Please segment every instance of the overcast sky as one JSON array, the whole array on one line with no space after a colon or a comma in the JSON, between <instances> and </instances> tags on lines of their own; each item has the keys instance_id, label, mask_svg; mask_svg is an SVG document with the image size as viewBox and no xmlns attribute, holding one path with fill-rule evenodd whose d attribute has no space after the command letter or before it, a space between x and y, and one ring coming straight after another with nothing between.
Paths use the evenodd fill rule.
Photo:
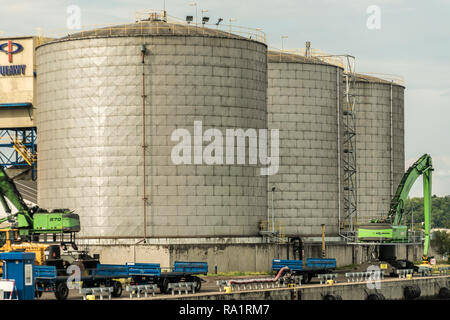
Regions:
<instances>
[{"instance_id":1,"label":"overcast sky","mask_svg":"<svg viewBox=\"0 0 450 320\"><path fill-rule=\"evenodd\" d=\"M206 14L213 22L222 17L227 24L230 18L236 19L233 24L262 29L266 33L269 46L281 48L281 36L289 36L284 41L284 48L303 48L305 41L311 41L312 47L334 54L350 54L356 56L356 71L400 75L404 77L406 83L405 100L405 169L426 152L431 154L434 162L433 194L450 196L450 0L419 1L415 0L295 0L276 1L259 0L197 0L198 17L201 9L208 10ZM134 14L137 10L148 9L162 10L165 0L152 1L136 0L16 0L5 2L0 13L0 36L35 35L39 27L45 34L69 32L66 26L68 16L67 7L75 4L81 8L81 25L128 23L134 21ZM195 6L190 6L187 0L166 0L165 5L169 15L182 18L189 14L195 16ZM367 13L367 8L374 4L380 8L380 29L367 28L367 20L373 16L373 11ZM411 196L422 196L422 185L420 181L414 187Z\"/></svg>"}]
</instances>

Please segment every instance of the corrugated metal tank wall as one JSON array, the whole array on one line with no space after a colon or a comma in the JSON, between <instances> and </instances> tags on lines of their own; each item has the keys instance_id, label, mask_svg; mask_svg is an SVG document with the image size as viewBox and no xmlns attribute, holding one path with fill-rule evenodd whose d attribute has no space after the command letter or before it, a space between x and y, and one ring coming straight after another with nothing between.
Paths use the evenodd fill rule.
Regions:
<instances>
[{"instance_id":1,"label":"corrugated metal tank wall","mask_svg":"<svg viewBox=\"0 0 450 320\"><path fill-rule=\"evenodd\" d=\"M271 187L275 187L273 205L275 218L285 230L286 235L297 236L317 236L321 234L321 224L325 224L326 236L338 234L338 122L338 117L342 120L337 104L342 101L342 68L322 63L317 60L295 55L281 54L269 51L268 68L268 128L280 130L280 168L278 174L268 177L268 210L272 209Z\"/></svg>"},{"instance_id":2,"label":"corrugated metal tank wall","mask_svg":"<svg viewBox=\"0 0 450 320\"><path fill-rule=\"evenodd\" d=\"M357 166L358 204L358 216L360 222L366 222L369 218L385 216L389 210L390 201L404 173L405 152L404 145L404 87L396 84L391 84L386 81L362 75L356 78L355 93L357 97L356 110L356 144ZM392 120L392 135L391 132L391 118Z\"/></svg>"},{"instance_id":3,"label":"corrugated metal tank wall","mask_svg":"<svg viewBox=\"0 0 450 320\"><path fill-rule=\"evenodd\" d=\"M82 226L81 236L118 238L143 236L142 76L141 57L141 45L145 43L147 50L145 72L147 160L147 191L149 198L147 225L147 236L154 237L246 236L257 235L260 222L267 214L267 177L261 175L257 165L175 165L171 159L171 151L176 142L171 142L171 135L176 128L185 128L193 135L194 121L203 121L203 130L213 127L225 133L225 128L266 128L267 56L266 45L255 41L223 37L168 34L164 36L118 36L54 41L37 48L38 80L37 86L39 90L37 124L39 132L38 201L40 206L46 208L68 207L80 214Z\"/></svg>"}]
</instances>

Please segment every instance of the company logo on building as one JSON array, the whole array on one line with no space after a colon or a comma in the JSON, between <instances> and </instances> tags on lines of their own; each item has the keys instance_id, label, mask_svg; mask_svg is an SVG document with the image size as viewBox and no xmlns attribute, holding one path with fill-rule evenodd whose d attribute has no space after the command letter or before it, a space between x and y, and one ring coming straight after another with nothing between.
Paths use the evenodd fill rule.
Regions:
<instances>
[{"instance_id":1,"label":"company logo on building","mask_svg":"<svg viewBox=\"0 0 450 320\"><path fill-rule=\"evenodd\" d=\"M8 42L0 44L0 51L8 55L8 60L11 64L13 61L13 55L23 51L23 47L21 44L13 42L10 39ZM0 73L2 76L17 75L24 75L25 71L26 65L11 65L7 66L0 66Z\"/></svg>"},{"instance_id":2,"label":"company logo on building","mask_svg":"<svg viewBox=\"0 0 450 320\"><path fill-rule=\"evenodd\" d=\"M12 62L12 55L20 52L23 51L23 46L10 40L8 42L1 44L0 45L0 51L4 52L4 53L8 54L8 59L11 64Z\"/></svg>"}]
</instances>

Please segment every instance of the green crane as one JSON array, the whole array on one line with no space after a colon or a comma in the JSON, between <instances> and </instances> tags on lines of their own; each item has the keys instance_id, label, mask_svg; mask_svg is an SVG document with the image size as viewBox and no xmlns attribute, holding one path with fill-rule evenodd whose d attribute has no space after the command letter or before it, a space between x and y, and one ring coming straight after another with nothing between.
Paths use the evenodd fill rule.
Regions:
<instances>
[{"instance_id":1,"label":"green crane","mask_svg":"<svg viewBox=\"0 0 450 320\"><path fill-rule=\"evenodd\" d=\"M7 221L11 223L11 228L17 228L20 226L21 229L32 229L33 223L32 215L31 211L25 203L21 195L18 191L13 181L9 177L4 170L3 167L0 167L0 201L8 217L0 219L0 223ZM17 210L17 213L13 214L6 200L7 198Z\"/></svg>"},{"instance_id":2,"label":"green crane","mask_svg":"<svg viewBox=\"0 0 450 320\"><path fill-rule=\"evenodd\" d=\"M80 231L80 223L78 215L67 209L57 209L49 212L36 206L30 209L26 204L17 189L12 179L8 177L4 169L0 165L0 201L8 217L0 219L0 224L9 221L9 229L18 229L20 237L31 239L32 235L47 234L56 234L71 233ZM11 209L6 199L18 210L13 214Z\"/></svg>"},{"instance_id":3,"label":"green crane","mask_svg":"<svg viewBox=\"0 0 450 320\"><path fill-rule=\"evenodd\" d=\"M424 242L423 261L428 260L428 252L430 244L430 239L432 180L432 159L430 155L424 154L405 172L398 186L395 194L391 201L389 213L386 219L378 220L372 220L370 224L360 226L358 230L358 241L362 242L371 241L376 241L396 243L408 242L408 233L407 226L401 225L404 213L404 204L415 181L422 175L423 179L424 203Z\"/></svg>"}]
</instances>

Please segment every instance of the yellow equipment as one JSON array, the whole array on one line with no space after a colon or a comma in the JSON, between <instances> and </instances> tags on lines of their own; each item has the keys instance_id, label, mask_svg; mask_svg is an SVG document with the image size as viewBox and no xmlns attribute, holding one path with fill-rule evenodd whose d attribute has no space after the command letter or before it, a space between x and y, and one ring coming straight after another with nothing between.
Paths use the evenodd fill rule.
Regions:
<instances>
[{"instance_id":1,"label":"yellow equipment","mask_svg":"<svg viewBox=\"0 0 450 320\"><path fill-rule=\"evenodd\" d=\"M0 253L3 252L20 251L27 252L31 252L35 253L35 265L43 265L46 259L45 252L50 245L46 244L27 242L21 243L18 236L19 232L17 229L0 229ZM2 263L0 260L0 275L2 275Z\"/></svg>"}]
</instances>

